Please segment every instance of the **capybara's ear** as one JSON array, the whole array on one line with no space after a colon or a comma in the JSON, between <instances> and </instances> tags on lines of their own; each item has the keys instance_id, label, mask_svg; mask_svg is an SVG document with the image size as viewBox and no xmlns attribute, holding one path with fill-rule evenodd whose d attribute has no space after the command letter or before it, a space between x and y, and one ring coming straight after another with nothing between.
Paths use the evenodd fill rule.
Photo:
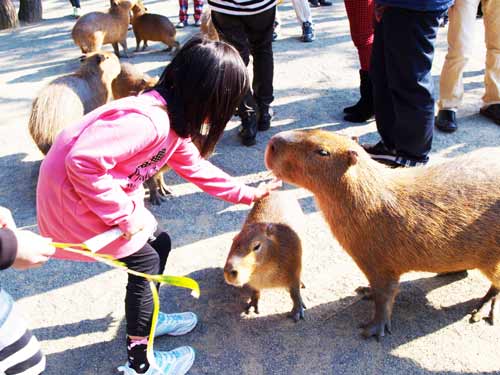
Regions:
<instances>
[{"instance_id":1,"label":"capybara's ear","mask_svg":"<svg viewBox=\"0 0 500 375\"><path fill-rule=\"evenodd\" d=\"M272 224L270 223L266 225L266 227L265 232L267 236L272 236L275 232L275 226Z\"/></svg>"},{"instance_id":2,"label":"capybara's ear","mask_svg":"<svg viewBox=\"0 0 500 375\"><path fill-rule=\"evenodd\" d=\"M111 6L118 6L119 4L119 0L110 0Z\"/></svg>"},{"instance_id":3,"label":"capybara's ear","mask_svg":"<svg viewBox=\"0 0 500 375\"><path fill-rule=\"evenodd\" d=\"M351 139L357 143L359 144L359 137L357 136L352 136Z\"/></svg>"},{"instance_id":4,"label":"capybara's ear","mask_svg":"<svg viewBox=\"0 0 500 375\"><path fill-rule=\"evenodd\" d=\"M349 165L354 165L356 164L358 160L358 156L359 156L357 151L353 150L349 150L347 151L348 155L348 159Z\"/></svg>"}]
</instances>

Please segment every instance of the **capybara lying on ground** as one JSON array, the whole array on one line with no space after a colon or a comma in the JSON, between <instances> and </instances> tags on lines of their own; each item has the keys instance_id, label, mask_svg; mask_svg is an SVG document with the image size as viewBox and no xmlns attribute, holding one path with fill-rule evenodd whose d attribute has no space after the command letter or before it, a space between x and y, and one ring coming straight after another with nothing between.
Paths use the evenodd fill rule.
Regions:
<instances>
[{"instance_id":1,"label":"capybara lying on ground","mask_svg":"<svg viewBox=\"0 0 500 375\"><path fill-rule=\"evenodd\" d=\"M200 30L202 34L207 36L207 38L211 40L218 41L220 40L218 33L213 24L211 18L211 11L210 7L207 6L204 10L201 17L201 23Z\"/></svg>"},{"instance_id":2,"label":"capybara lying on ground","mask_svg":"<svg viewBox=\"0 0 500 375\"><path fill-rule=\"evenodd\" d=\"M112 5L107 13L101 12L91 12L84 15L78 19L73 28L72 33L72 37L76 45L78 45L83 53L99 51L104 44L112 44L115 54L119 56L118 43L122 46L124 56L128 58L127 49L127 38L128 26L130 22L130 10L135 3L127 0L117 1L119 0L111 0Z\"/></svg>"},{"instance_id":3,"label":"capybara lying on ground","mask_svg":"<svg viewBox=\"0 0 500 375\"><path fill-rule=\"evenodd\" d=\"M33 102L29 123L29 130L33 139L43 154L47 153L60 130L73 123L80 120L83 115L104 104L111 99L111 84L113 80L120 72L120 66L118 58L112 53L106 52L90 53L84 58L80 67L77 72L57 78L42 89Z\"/></svg>"},{"instance_id":4,"label":"capybara lying on ground","mask_svg":"<svg viewBox=\"0 0 500 375\"><path fill-rule=\"evenodd\" d=\"M273 136L267 146L265 160L267 166L279 178L312 191L334 235L364 273L370 284L375 304L375 313L372 321L364 326L363 335L369 337L374 335L378 338L391 330L391 312L398 289L400 275L412 271L425 271L443 273L477 268L491 281L492 286L473 314L473 319L478 320L481 309L491 301L493 305L500 286L500 149L486 149L431 166L406 169L391 169L373 161L359 145L347 137L328 132L316 130L284 132ZM489 317L494 318L492 308Z\"/></svg>"},{"instance_id":5,"label":"capybara lying on ground","mask_svg":"<svg viewBox=\"0 0 500 375\"><path fill-rule=\"evenodd\" d=\"M112 85L113 98L117 99L138 94L146 89L154 87L158 80L158 77L152 77L142 72L133 65L129 63L120 63L121 70L119 75L113 80Z\"/></svg>"},{"instance_id":6,"label":"capybara lying on ground","mask_svg":"<svg viewBox=\"0 0 500 375\"><path fill-rule=\"evenodd\" d=\"M247 313L253 305L255 313L258 313L258 301L260 297L260 290L268 288L286 288L290 293L293 303L293 308L289 316L296 321L304 318L304 304L300 295L301 279L301 267L302 249L300 237L297 233L299 227L305 219L304 215L298 201L287 192L273 192L268 196L255 203L246 220L241 231L234 239L224 269L224 276L227 283L238 287L247 286L252 289L252 297L246 308Z\"/></svg>"},{"instance_id":7,"label":"capybara lying on ground","mask_svg":"<svg viewBox=\"0 0 500 375\"><path fill-rule=\"evenodd\" d=\"M170 20L164 16L156 14L146 13L146 9L142 4L138 3L132 8L133 16L131 21L137 44L136 51L139 51L141 41L144 41L142 50L145 50L148 46L147 41L158 41L162 42L168 46L167 50L171 50L174 46L177 49L180 45L175 39L176 33L176 29Z\"/></svg>"}]
</instances>

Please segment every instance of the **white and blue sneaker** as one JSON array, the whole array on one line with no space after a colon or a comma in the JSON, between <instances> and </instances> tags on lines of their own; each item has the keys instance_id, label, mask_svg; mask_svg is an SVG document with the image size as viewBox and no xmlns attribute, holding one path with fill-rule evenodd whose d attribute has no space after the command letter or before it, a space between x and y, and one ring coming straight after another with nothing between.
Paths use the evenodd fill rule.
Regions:
<instances>
[{"instance_id":1,"label":"white and blue sneaker","mask_svg":"<svg viewBox=\"0 0 500 375\"><path fill-rule=\"evenodd\" d=\"M162 312L159 312L158 320L156 326L155 337L164 336L162 335L179 336L184 335L192 331L196 327L198 320L197 315L191 312L176 313L170 314L166 314Z\"/></svg>"},{"instance_id":2,"label":"white and blue sneaker","mask_svg":"<svg viewBox=\"0 0 500 375\"><path fill-rule=\"evenodd\" d=\"M183 375L187 373L194 363L195 355L194 349L188 346L183 346L167 352L154 351L154 357L155 363L150 363L150 367L148 369L143 375ZM122 372L126 375L139 375L128 363L126 365L118 367L118 371Z\"/></svg>"}]
</instances>

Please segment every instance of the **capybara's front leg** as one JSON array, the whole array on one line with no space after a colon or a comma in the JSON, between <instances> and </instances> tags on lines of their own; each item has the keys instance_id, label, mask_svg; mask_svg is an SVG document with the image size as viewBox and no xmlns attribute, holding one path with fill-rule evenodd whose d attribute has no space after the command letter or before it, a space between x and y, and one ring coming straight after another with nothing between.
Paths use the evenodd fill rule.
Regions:
<instances>
[{"instance_id":1,"label":"capybara's front leg","mask_svg":"<svg viewBox=\"0 0 500 375\"><path fill-rule=\"evenodd\" d=\"M301 319L305 319L304 314L304 310L306 307L301 297L300 291L300 287L301 283L298 283L297 285L291 288L290 289L290 295L292 299L293 303L293 307L291 312L290 312L288 316L294 320L296 322L297 322Z\"/></svg>"},{"instance_id":2,"label":"capybara's front leg","mask_svg":"<svg viewBox=\"0 0 500 375\"><path fill-rule=\"evenodd\" d=\"M127 41L125 38L124 40L120 42L121 47L122 45L123 53L123 57L128 58L129 56L128 57Z\"/></svg>"},{"instance_id":3,"label":"capybara's front leg","mask_svg":"<svg viewBox=\"0 0 500 375\"><path fill-rule=\"evenodd\" d=\"M117 57L120 57L119 49L118 47L118 43L112 43L113 48L114 52Z\"/></svg>"},{"instance_id":4,"label":"capybara's front leg","mask_svg":"<svg viewBox=\"0 0 500 375\"><path fill-rule=\"evenodd\" d=\"M484 315L484 310L488 307L488 303L490 303L490 310L488 316L485 320L489 322L493 326L495 322L495 312L494 314L496 299L500 291L499 289L492 285L484 297L480 301L476 307L472 312L470 321L471 323L480 321Z\"/></svg>"},{"instance_id":5,"label":"capybara's front leg","mask_svg":"<svg viewBox=\"0 0 500 375\"><path fill-rule=\"evenodd\" d=\"M362 335L366 338L376 336L377 341L387 333L391 334L391 320L392 310L395 298L398 291L398 286L399 282L397 278L396 279L388 280L383 283L378 282L372 283L371 281L371 286L372 294L375 305L375 312L373 320L366 324L361 326L363 329Z\"/></svg>"},{"instance_id":6,"label":"capybara's front leg","mask_svg":"<svg viewBox=\"0 0 500 375\"><path fill-rule=\"evenodd\" d=\"M250 298L250 301L246 304L245 309L245 313L248 314L249 314L251 306L252 308L253 306L255 314L259 314L258 304L260 297L260 291L256 290L252 290L252 294Z\"/></svg>"},{"instance_id":7,"label":"capybara's front leg","mask_svg":"<svg viewBox=\"0 0 500 375\"><path fill-rule=\"evenodd\" d=\"M135 52L138 52L140 50L140 46L141 40L139 37L139 36L136 35L136 47Z\"/></svg>"},{"instance_id":8,"label":"capybara's front leg","mask_svg":"<svg viewBox=\"0 0 500 375\"><path fill-rule=\"evenodd\" d=\"M144 40L143 44L142 51L145 51L148 47L147 40Z\"/></svg>"},{"instance_id":9,"label":"capybara's front leg","mask_svg":"<svg viewBox=\"0 0 500 375\"><path fill-rule=\"evenodd\" d=\"M155 179L155 180L158 187L158 192L162 197L166 197L173 194L172 193L169 189L167 185L165 184L162 170L152 177Z\"/></svg>"}]
</instances>

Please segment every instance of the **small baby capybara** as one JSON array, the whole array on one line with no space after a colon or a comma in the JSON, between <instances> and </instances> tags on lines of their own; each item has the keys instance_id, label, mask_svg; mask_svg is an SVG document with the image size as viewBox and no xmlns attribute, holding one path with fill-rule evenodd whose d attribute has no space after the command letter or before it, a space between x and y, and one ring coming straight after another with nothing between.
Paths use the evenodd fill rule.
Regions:
<instances>
[{"instance_id":1,"label":"small baby capybara","mask_svg":"<svg viewBox=\"0 0 500 375\"><path fill-rule=\"evenodd\" d=\"M137 43L136 52L139 51L141 41L144 41L142 50L145 50L148 46L147 41L159 41L168 46L167 50L169 51L173 48L179 48L180 44L175 40L176 30L173 24L167 17L157 14L146 13L146 9L143 4L137 3L132 9L133 14L131 22L136 40Z\"/></svg>"},{"instance_id":2,"label":"small baby capybara","mask_svg":"<svg viewBox=\"0 0 500 375\"><path fill-rule=\"evenodd\" d=\"M129 63L120 63L121 70L119 75L113 80L112 85L113 98L117 99L138 94L144 90L154 87L158 81L158 77L152 77L142 72L133 65Z\"/></svg>"},{"instance_id":3,"label":"small baby capybara","mask_svg":"<svg viewBox=\"0 0 500 375\"><path fill-rule=\"evenodd\" d=\"M119 57L118 43L122 46L124 56L128 58L127 47L127 40L128 26L130 22L130 12L136 1L121 0L111 0L111 6L107 13L101 12L91 12L84 15L78 19L72 30L72 37L76 45L80 47L82 53L86 53L100 51L103 44L112 44L115 54Z\"/></svg>"},{"instance_id":4,"label":"small baby capybara","mask_svg":"<svg viewBox=\"0 0 500 375\"><path fill-rule=\"evenodd\" d=\"M80 120L83 115L108 102L112 96L111 84L113 80L120 72L120 64L118 58L112 53L106 52L90 53L84 57L81 65L77 72L59 77L43 88L33 102L29 123L30 134L40 150L44 155L48 152L55 138L59 131L75 122Z\"/></svg>"},{"instance_id":5,"label":"small baby capybara","mask_svg":"<svg viewBox=\"0 0 500 375\"><path fill-rule=\"evenodd\" d=\"M473 313L473 320L478 320L481 310L490 300L494 304L500 285L500 149L486 149L432 166L414 168L392 169L373 161L360 145L347 137L324 131L285 131L272 137L266 149L265 165L279 178L311 191L333 234L367 277L375 304L375 313L372 321L364 326L363 335L380 337L391 330L391 314L401 275L411 271L423 271L444 273L478 268L491 282L492 286ZM489 315L493 322L493 308Z\"/></svg>"},{"instance_id":6,"label":"small baby capybara","mask_svg":"<svg viewBox=\"0 0 500 375\"><path fill-rule=\"evenodd\" d=\"M248 216L241 231L234 239L224 269L224 276L227 283L239 287L249 287L252 291L252 296L246 307L247 313L253 305L255 313L258 313L258 302L261 290L271 288L286 288L289 292L293 302L293 308L290 315L296 322L304 318L304 304L300 295L301 281L302 247L300 238L297 233L299 226L306 219L297 200L285 192L271 192L270 195L255 203Z\"/></svg>"},{"instance_id":7,"label":"small baby capybara","mask_svg":"<svg viewBox=\"0 0 500 375\"><path fill-rule=\"evenodd\" d=\"M218 33L213 24L211 17L211 10L209 6L207 6L204 10L201 17L201 24L200 29L201 33L207 37L209 39L215 41L219 41L220 39Z\"/></svg>"}]
</instances>

